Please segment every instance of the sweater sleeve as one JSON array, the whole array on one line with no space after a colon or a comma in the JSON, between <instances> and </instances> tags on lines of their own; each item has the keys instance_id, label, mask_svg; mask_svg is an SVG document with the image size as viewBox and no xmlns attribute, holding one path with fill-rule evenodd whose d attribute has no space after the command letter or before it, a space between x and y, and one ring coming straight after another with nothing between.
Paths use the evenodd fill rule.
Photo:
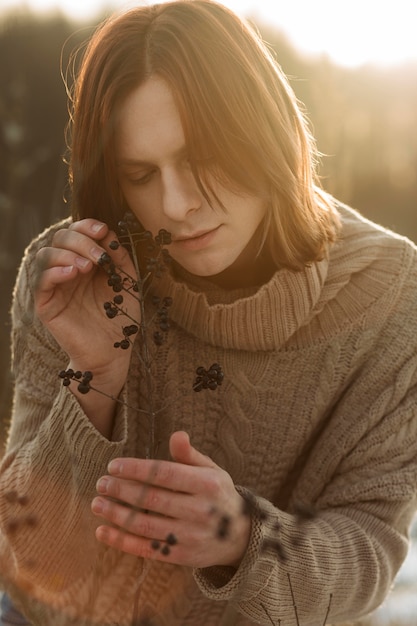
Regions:
<instances>
[{"instance_id":1,"label":"sweater sleeve","mask_svg":"<svg viewBox=\"0 0 417 626\"><path fill-rule=\"evenodd\" d=\"M106 466L111 459L122 454L126 433L125 415L121 410L116 418L112 441L105 439L92 425L71 392L61 384L58 373L67 366L67 357L34 314L33 288L35 281L34 258L36 251L45 241L44 235L28 248L17 277L12 308L12 350L15 385L13 410L6 451L0 467L0 559L2 566L0 577L53 592L59 592L83 577L94 560L98 544L94 539L95 521L90 509L97 479L106 472Z\"/></svg>"},{"instance_id":2,"label":"sweater sleeve","mask_svg":"<svg viewBox=\"0 0 417 626\"><path fill-rule=\"evenodd\" d=\"M212 600L229 600L237 610L257 623L266 625L277 624L322 626L326 619L331 623L353 620L372 611L384 600L407 553L409 527L417 505L417 355L415 337L417 322L417 277L415 252L412 253L393 291L389 315L376 331L370 323L374 312L368 311L362 321L361 339L367 347L358 369L335 404L301 472L285 512L261 497L252 497L252 534L246 554L238 570L211 568L194 571L195 578L202 592ZM307 514L297 509L297 502L310 507Z\"/></svg>"}]
</instances>

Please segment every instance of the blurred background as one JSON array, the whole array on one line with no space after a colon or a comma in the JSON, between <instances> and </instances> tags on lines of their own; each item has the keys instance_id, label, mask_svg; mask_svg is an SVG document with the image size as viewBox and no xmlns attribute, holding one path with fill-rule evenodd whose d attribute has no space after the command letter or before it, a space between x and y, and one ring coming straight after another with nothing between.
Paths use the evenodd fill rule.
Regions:
<instances>
[{"instance_id":1,"label":"blurred background","mask_svg":"<svg viewBox=\"0 0 417 626\"><path fill-rule=\"evenodd\" d=\"M223 3L252 21L273 50L304 107L323 157L320 170L324 187L338 198L354 207L371 219L417 242L417 44L413 3L408 0L352 0L348 3L337 0L305 0L279 1L227 0ZM64 132L67 119L67 97L62 74L66 75L72 52L85 41L99 21L114 10L124 10L135 3L106 0L1 0L0 11L0 222L0 269L2 285L0 306L0 452L10 412L12 383L9 364L9 308L15 276L24 248L38 232L70 211L65 199L66 194L65 141ZM412 586L406 603L401 599L378 613L379 624L402 624L417 626L417 556L412 552L399 578L400 591Z\"/></svg>"}]
</instances>

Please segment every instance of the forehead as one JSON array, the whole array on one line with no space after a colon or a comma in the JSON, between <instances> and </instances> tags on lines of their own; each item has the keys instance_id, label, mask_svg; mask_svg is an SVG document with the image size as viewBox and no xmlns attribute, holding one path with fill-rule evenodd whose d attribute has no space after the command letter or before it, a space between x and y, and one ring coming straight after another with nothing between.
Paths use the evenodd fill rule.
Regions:
<instances>
[{"instance_id":1,"label":"forehead","mask_svg":"<svg viewBox=\"0 0 417 626\"><path fill-rule=\"evenodd\" d=\"M151 77L126 97L116 113L116 123L115 146L118 159L137 159L153 161L168 157L171 152L175 152L185 144L184 134L179 113L171 91L166 82L159 78Z\"/></svg>"}]
</instances>

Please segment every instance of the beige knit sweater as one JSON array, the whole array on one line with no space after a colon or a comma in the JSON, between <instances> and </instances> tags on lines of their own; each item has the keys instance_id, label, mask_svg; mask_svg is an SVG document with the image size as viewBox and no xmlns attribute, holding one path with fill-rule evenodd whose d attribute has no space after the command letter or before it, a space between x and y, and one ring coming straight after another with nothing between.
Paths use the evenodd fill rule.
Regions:
<instances>
[{"instance_id":1,"label":"beige knit sweater","mask_svg":"<svg viewBox=\"0 0 417 626\"><path fill-rule=\"evenodd\" d=\"M157 353L155 364L156 399L161 402L156 431L160 456L166 456L168 436L175 430L187 430L194 445L227 470L241 491L256 494L250 543L240 569L216 568L195 571L154 561L146 561L100 547L93 536L97 520L89 513L97 479L106 473L107 463L116 456L144 456L148 425L140 413L122 408L117 415L112 441L105 440L91 425L71 393L62 386L57 374L68 360L33 314L34 253L51 235L51 228L28 248L20 270L13 303L13 341L16 388L13 415L7 450L0 469L0 577L15 601L37 626L130 625L136 589L142 623L157 626L248 626L252 624L296 626L293 592L300 626L322 626L329 609L329 624L364 615L382 602L406 553L408 528L416 505L417 465L417 257L414 245L368 222L346 207L340 206L343 225L340 241L332 249L330 258L300 272L278 271L269 282L253 292L224 292L202 280L189 282L166 275L154 285L156 292L174 298L167 342ZM191 389L196 367L218 361L226 374L223 385L214 392L193 393ZM124 397L131 406L142 406L139 360L133 358ZM314 507L316 515L302 520L296 513L297 502Z\"/></svg>"}]
</instances>

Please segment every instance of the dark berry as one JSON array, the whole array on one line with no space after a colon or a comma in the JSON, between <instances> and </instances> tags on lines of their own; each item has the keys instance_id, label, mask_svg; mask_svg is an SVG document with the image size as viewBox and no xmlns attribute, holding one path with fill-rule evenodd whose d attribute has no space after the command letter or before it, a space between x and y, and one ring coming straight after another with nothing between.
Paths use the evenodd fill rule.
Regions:
<instances>
[{"instance_id":1,"label":"dark berry","mask_svg":"<svg viewBox=\"0 0 417 626\"><path fill-rule=\"evenodd\" d=\"M171 242L172 238L170 233L164 229L160 229L158 233L157 237L155 237L155 241L160 245L169 245Z\"/></svg>"},{"instance_id":2,"label":"dark berry","mask_svg":"<svg viewBox=\"0 0 417 626\"><path fill-rule=\"evenodd\" d=\"M107 252L103 252L98 261L98 264L103 265L111 262L111 258Z\"/></svg>"}]
</instances>

